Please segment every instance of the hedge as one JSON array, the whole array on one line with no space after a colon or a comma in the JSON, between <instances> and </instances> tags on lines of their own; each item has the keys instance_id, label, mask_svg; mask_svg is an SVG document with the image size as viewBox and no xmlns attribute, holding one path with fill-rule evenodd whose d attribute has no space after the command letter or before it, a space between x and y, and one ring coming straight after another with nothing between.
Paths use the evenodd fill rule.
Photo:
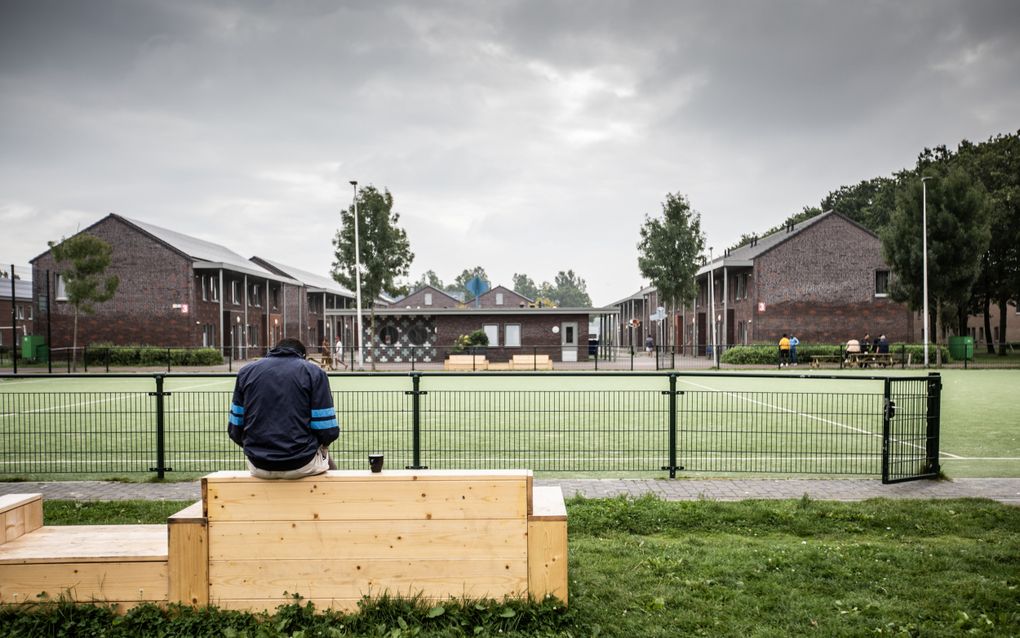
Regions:
<instances>
[{"instance_id":1,"label":"hedge","mask_svg":"<svg viewBox=\"0 0 1020 638\"><path fill-rule=\"evenodd\" d=\"M737 365L776 365L778 361L778 345L758 344L760 345L734 346L724 351L721 357L721 363ZM826 344L802 344L797 347L797 357L799 363L810 363L812 356L841 356L845 344L830 345ZM912 364L923 363L923 345L913 344L890 344L890 352L898 363L900 358L910 355ZM952 362L947 346L941 346L942 362ZM929 358L934 362L936 355L936 346L929 345Z\"/></svg>"},{"instance_id":2,"label":"hedge","mask_svg":"<svg viewBox=\"0 0 1020 638\"><path fill-rule=\"evenodd\" d=\"M176 366L189 366L218 365L223 363L223 357L217 348L171 348L143 345L118 346L98 343L89 345L86 350L86 365L102 366L108 363L112 366L167 366L167 356L169 351L170 364Z\"/></svg>"}]
</instances>

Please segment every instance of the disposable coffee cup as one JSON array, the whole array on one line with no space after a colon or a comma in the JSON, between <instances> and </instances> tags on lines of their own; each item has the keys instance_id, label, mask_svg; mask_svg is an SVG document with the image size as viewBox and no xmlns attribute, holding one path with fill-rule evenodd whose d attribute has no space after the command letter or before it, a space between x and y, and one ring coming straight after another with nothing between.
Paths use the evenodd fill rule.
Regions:
<instances>
[{"instance_id":1,"label":"disposable coffee cup","mask_svg":"<svg viewBox=\"0 0 1020 638\"><path fill-rule=\"evenodd\" d=\"M369 462L372 473L378 473L382 471L384 460L384 454L369 454Z\"/></svg>"}]
</instances>

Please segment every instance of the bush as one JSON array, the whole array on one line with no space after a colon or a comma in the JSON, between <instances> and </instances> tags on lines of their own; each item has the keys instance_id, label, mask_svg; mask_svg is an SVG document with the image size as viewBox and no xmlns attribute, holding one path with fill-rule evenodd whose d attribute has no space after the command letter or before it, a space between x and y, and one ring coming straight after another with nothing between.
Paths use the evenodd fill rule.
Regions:
<instances>
[{"instance_id":1,"label":"bush","mask_svg":"<svg viewBox=\"0 0 1020 638\"><path fill-rule=\"evenodd\" d=\"M478 329L466 335L457 336L451 353L458 354L466 352L475 353L481 348L488 346L488 338L484 330Z\"/></svg>"},{"instance_id":2,"label":"bush","mask_svg":"<svg viewBox=\"0 0 1020 638\"><path fill-rule=\"evenodd\" d=\"M170 348L142 345L117 346L112 344L98 343L89 345L86 351L86 364L92 366L105 366L108 360L110 366L124 367L143 366L150 367L167 365L168 352L171 366L195 366L218 365L223 363L223 357L216 348Z\"/></svg>"},{"instance_id":3,"label":"bush","mask_svg":"<svg viewBox=\"0 0 1020 638\"><path fill-rule=\"evenodd\" d=\"M721 362L734 365L777 365L779 356L777 344L757 344L745 346L735 346L724 351L721 357ZM797 358L800 363L810 363L812 356L841 356L845 344L828 345L824 344L802 344L797 347ZM895 361L899 362L901 357L905 359L910 354L912 364L923 363L923 345L915 344L900 344L890 344L890 351ZM947 346L940 346L943 363L952 361ZM929 345L929 358L934 363L936 355L936 349L935 345Z\"/></svg>"}]
</instances>

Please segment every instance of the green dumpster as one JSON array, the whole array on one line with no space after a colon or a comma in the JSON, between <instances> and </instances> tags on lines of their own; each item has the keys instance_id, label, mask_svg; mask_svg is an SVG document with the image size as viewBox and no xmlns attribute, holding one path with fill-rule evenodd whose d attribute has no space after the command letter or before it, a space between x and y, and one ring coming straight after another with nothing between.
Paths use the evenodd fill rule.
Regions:
<instances>
[{"instance_id":1,"label":"green dumpster","mask_svg":"<svg viewBox=\"0 0 1020 638\"><path fill-rule=\"evenodd\" d=\"M45 345L45 338L37 335L24 335L20 347L20 357L25 360L35 361L39 359L38 349Z\"/></svg>"},{"instance_id":2,"label":"green dumpster","mask_svg":"<svg viewBox=\"0 0 1020 638\"><path fill-rule=\"evenodd\" d=\"M968 336L954 336L949 338L948 343L949 352L952 359L960 361L965 360L973 360L974 354L974 342L972 337Z\"/></svg>"}]
</instances>

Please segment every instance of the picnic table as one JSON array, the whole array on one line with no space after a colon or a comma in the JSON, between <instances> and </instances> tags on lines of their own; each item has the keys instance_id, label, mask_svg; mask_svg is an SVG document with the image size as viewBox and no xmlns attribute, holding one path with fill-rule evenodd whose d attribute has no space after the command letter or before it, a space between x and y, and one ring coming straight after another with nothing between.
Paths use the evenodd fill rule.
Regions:
<instances>
[{"instance_id":1,"label":"picnic table","mask_svg":"<svg viewBox=\"0 0 1020 638\"><path fill-rule=\"evenodd\" d=\"M893 365L892 353L866 352L859 353L849 353L847 357L847 365L850 367L859 367L863 368L875 366L884 368Z\"/></svg>"}]
</instances>

